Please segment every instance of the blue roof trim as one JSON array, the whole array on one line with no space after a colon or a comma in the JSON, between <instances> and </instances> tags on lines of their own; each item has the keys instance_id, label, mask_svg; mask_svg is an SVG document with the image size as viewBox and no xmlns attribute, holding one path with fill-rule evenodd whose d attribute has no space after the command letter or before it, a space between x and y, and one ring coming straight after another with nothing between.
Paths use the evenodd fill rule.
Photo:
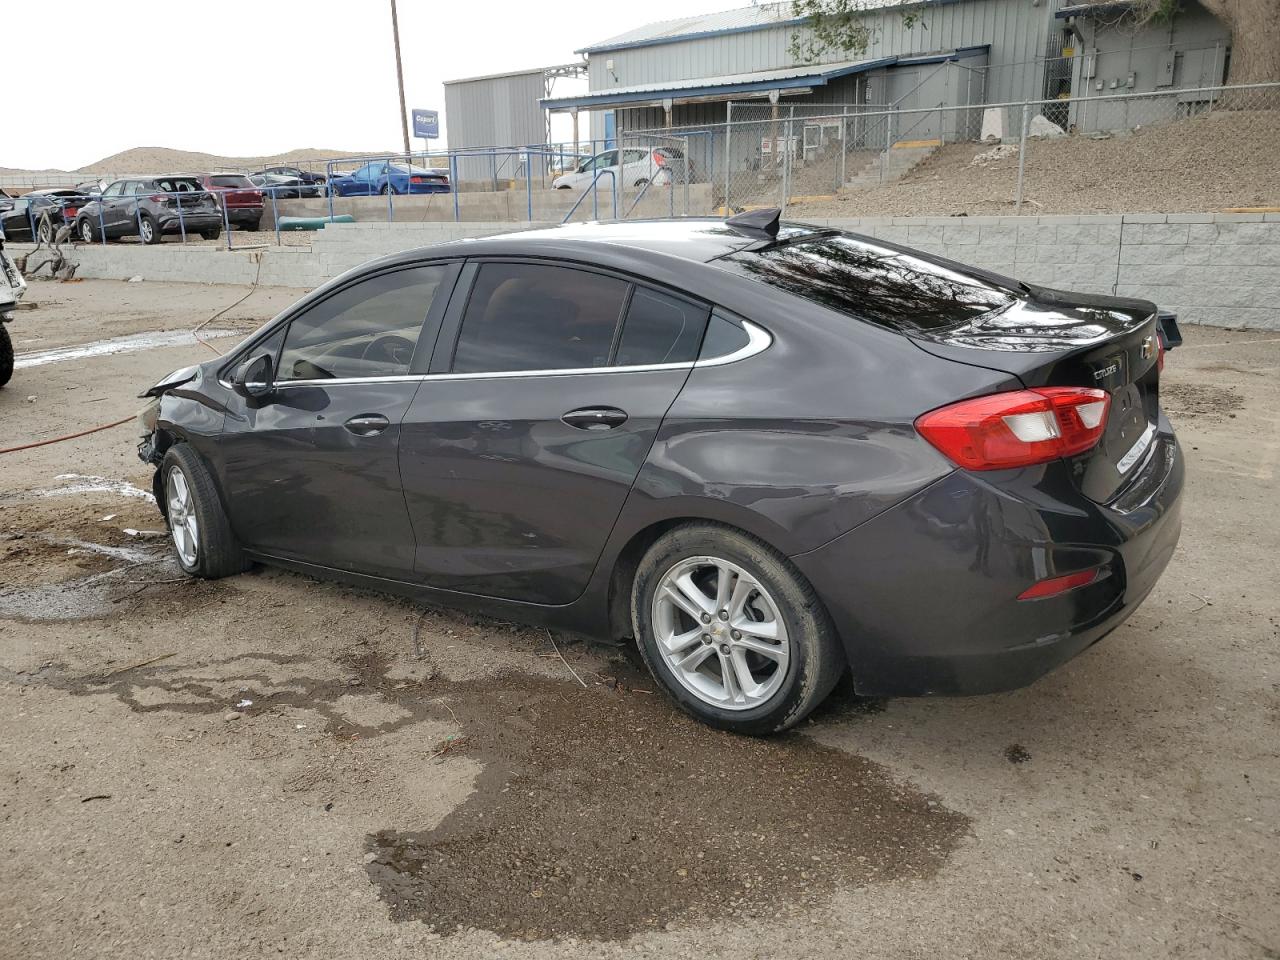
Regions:
<instances>
[{"instance_id":1,"label":"blue roof trim","mask_svg":"<svg viewBox=\"0 0 1280 960\"><path fill-rule=\"evenodd\" d=\"M898 66L926 65L958 60L990 53L990 44L960 48L950 53L915 57L900 57L897 61Z\"/></svg>"},{"instance_id":2,"label":"blue roof trim","mask_svg":"<svg viewBox=\"0 0 1280 960\"><path fill-rule=\"evenodd\" d=\"M785 27L799 26L811 21L810 16L777 21L671 35L617 43L603 43L578 49L573 52L578 55L587 55L648 47L692 40L731 35ZM887 10L911 7L941 6L964 2L969 0L904 0L904 2L868 9L864 13L875 14Z\"/></svg>"},{"instance_id":3,"label":"blue roof trim","mask_svg":"<svg viewBox=\"0 0 1280 960\"><path fill-rule=\"evenodd\" d=\"M539 104L544 109L572 107L590 107L642 102L647 103L669 98L684 98L721 95L730 96L739 94L821 86L834 79L892 65L898 61L898 57L890 56L835 70L822 71L821 67L815 67L814 73L780 80L763 80L737 84L687 87L604 95L540 99Z\"/></svg>"}]
</instances>

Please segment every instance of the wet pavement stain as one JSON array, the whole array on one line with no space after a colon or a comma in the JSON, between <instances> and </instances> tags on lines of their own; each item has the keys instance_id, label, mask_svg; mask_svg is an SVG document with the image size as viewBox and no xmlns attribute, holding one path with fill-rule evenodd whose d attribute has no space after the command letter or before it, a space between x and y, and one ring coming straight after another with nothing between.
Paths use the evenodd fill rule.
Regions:
<instances>
[{"instance_id":1,"label":"wet pavement stain","mask_svg":"<svg viewBox=\"0 0 1280 960\"><path fill-rule=\"evenodd\" d=\"M461 928L480 928L512 939L622 939L634 934L719 919L793 916L828 900L835 890L863 884L933 876L969 831L969 820L861 757L845 754L796 733L763 741L715 731L674 710L629 660L609 664L619 683L583 689L571 681L516 675L457 682L434 678L429 664L420 664L420 677L407 679L383 655L367 650L334 661L259 653L189 665L162 662L95 676L68 676L55 667L9 681L46 684L79 695L113 695L137 713L221 714L230 708L228 689L244 690L246 718L290 706L312 709L323 718L323 732L338 739L379 737L425 720L456 720L460 732L441 742L422 743L422 764L445 764L462 755L483 765L472 795L433 829L417 831L405 824L367 836L365 870L393 920L424 922L446 936ZM402 713L389 722L362 725L343 712L342 699L353 694L375 697Z\"/></svg>"},{"instance_id":2,"label":"wet pavement stain","mask_svg":"<svg viewBox=\"0 0 1280 960\"><path fill-rule=\"evenodd\" d=\"M968 831L969 819L890 776L882 767L794 734L764 741L714 731L677 712L663 697L512 677L452 697L465 739L459 751L484 765L473 795L434 829L422 832L385 830L370 837L368 872L395 920L425 922L444 935L471 926L522 940L570 937L606 940L710 919L789 916L828 899L837 887L933 875Z\"/></svg>"}]
</instances>

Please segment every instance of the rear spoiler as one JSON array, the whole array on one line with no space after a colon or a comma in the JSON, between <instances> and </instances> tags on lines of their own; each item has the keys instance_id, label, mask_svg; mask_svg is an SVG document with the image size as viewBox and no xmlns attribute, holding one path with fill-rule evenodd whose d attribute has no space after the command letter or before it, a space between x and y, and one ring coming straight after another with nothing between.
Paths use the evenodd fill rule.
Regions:
<instances>
[{"instance_id":1,"label":"rear spoiler","mask_svg":"<svg viewBox=\"0 0 1280 960\"><path fill-rule=\"evenodd\" d=\"M1158 311L1157 316L1157 321L1163 343L1166 350L1170 350L1182 344L1183 338L1178 327L1176 314L1168 311Z\"/></svg>"}]
</instances>

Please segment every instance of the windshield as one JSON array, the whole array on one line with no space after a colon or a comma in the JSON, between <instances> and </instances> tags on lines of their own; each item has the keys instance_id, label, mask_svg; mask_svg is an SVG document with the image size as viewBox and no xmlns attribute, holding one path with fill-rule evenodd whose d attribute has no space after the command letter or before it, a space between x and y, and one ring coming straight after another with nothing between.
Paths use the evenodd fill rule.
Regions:
<instances>
[{"instance_id":1,"label":"windshield","mask_svg":"<svg viewBox=\"0 0 1280 960\"><path fill-rule=\"evenodd\" d=\"M953 327L1015 302L1017 293L976 275L955 271L944 265L846 234L823 234L812 239L795 241L770 249L744 250L716 262L747 276L759 280L852 317L903 333Z\"/></svg>"},{"instance_id":2,"label":"windshield","mask_svg":"<svg viewBox=\"0 0 1280 960\"><path fill-rule=\"evenodd\" d=\"M208 178L211 185L222 187L234 187L239 188L248 187L252 185L248 177L241 175L215 175Z\"/></svg>"}]
</instances>

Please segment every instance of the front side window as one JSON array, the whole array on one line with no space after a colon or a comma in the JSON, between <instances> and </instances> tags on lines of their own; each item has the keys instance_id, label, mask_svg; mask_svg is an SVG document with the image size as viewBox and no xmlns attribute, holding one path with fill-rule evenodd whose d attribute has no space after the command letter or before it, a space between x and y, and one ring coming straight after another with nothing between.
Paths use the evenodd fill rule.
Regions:
<instances>
[{"instance_id":1,"label":"front side window","mask_svg":"<svg viewBox=\"0 0 1280 960\"><path fill-rule=\"evenodd\" d=\"M345 288L291 320L278 363L278 381L398 376L407 374L427 313L448 268L443 265L430 265L373 276Z\"/></svg>"},{"instance_id":2,"label":"front side window","mask_svg":"<svg viewBox=\"0 0 1280 960\"><path fill-rule=\"evenodd\" d=\"M688 362L696 359L707 321L708 308L658 291L637 287L631 299L614 363L619 366L630 366Z\"/></svg>"},{"instance_id":3,"label":"front side window","mask_svg":"<svg viewBox=\"0 0 1280 960\"><path fill-rule=\"evenodd\" d=\"M488 263L481 266L473 286L454 353L452 371L460 373L481 373L593 368L607 366L629 284L623 280L572 268L525 263Z\"/></svg>"}]
</instances>

